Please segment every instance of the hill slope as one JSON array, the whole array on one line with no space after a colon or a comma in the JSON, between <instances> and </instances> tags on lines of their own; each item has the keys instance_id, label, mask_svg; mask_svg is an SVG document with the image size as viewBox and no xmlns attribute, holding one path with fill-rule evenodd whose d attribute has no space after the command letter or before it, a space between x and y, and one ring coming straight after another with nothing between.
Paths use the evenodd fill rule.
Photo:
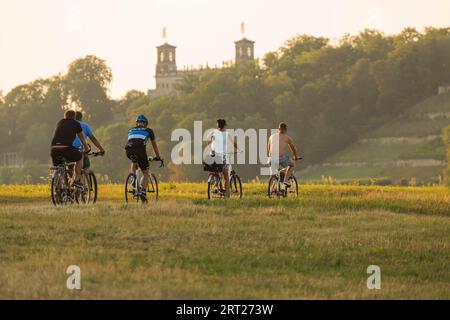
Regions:
<instances>
[{"instance_id":1,"label":"hill slope","mask_svg":"<svg viewBox=\"0 0 450 320\"><path fill-rule=\"evenodd\" d=\"M396 181L416 179L417 181L426 182L438 181L444 167L446 159L445 147L442 140L442 129L450 124L450 94L431 97L411 108L403 114L363 137L356 143L333 155L320 165L308 168L301 173L303 180L318 180L330 176L339 180L375 178L385 177Z\"/></svg>"}]
</instances>

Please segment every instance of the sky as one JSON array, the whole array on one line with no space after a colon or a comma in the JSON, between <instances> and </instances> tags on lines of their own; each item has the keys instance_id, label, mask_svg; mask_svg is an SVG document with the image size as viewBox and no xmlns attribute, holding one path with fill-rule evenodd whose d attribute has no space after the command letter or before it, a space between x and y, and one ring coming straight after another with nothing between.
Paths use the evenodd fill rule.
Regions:
<instances>
[{"instance_id":1,"label":"sky","mask_svg":"<svg viewBox=\"0 0 450 320\"><path fill-rule=\"evenodd\" d=\"M356 34L365 28L377 28L389 34L400 32L404 27L411 26L421 29L427 26L450 27L450 0L218 0L0 0L0 89L5 94L15 86L43 77L51 76L67 70L67 64L90 53L106 60L112 69L114 78L109 92L113 98L121 98L129 89L147 90L155 87L154 77L156 58L156 47L166 41L162 36L162 28L167 27L167 42L177 46L177 63L180 70L183 66L216 65L221 66L222 61L234 59L234 42L242 37L240 26L242 21L246 24L245 37L255 41L255 54L261 58L266 52L277 50L287 40L298 34L308 34L338 38L345 33Z\"/></svg>"}]
</instances>

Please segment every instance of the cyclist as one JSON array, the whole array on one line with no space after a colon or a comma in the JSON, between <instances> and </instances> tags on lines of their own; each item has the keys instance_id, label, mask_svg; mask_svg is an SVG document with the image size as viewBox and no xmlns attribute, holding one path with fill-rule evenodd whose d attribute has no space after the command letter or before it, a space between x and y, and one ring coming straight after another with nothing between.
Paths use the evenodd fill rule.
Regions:
<instances>
[{"instance_id":1,"label":"cyclist","mask_svg":"<svg viewBox=\"0 0 450 320\"><path fill-rule=\"evenodd\" d=\"M128 141L125 148L127 157L132 161L131 172L135 174L139 166L142 171L143 175L141 182L142 192L140 196L146 202L146 194L148 183L150 179L149 174L149 163L146 148L148 140L150 140L156 156L154 160L159 161L163 164L163 159L161 159L159 149L155 137L154 131L148 127L148 119L143 115L139 115L136 119L136 126L128 131Z\"/></svg>"},{"instance_id":2,"label":"cyclist","mask_svg":"<svg viewBox=\"0 0 450 320\"><path fill-rule=\"evenodd\" d=\"M284 177L284 181L283 183L285 188L289 188L291 186L288 182L289 177L292 175L295 169L295 163L290 156L291 152L294 160L298 160L299 159L296 147L293 142L292 138L287 135L287 127L286 123L280 123L278 128L278 132L270 136L268 144L268 148L269 156L271 163L277 164L282 168L288 168L288 169Z\"/></svg>"},{"instance_id":3,"label":"cyclist","mask_svg":"<svg viewBox=\"0 0 450 320\"><path fill-rule=\"evenodd\" d=\"M83 135L86 141L88 137L92 142L98 149L100 151L100 155L104 155L105 154L105 150L103 148L101 144L96 138L93 133L88 123L81 121L83 120L83 116L82 112L77 111L76 114L76 120L81 124L83 132ZM83 156L83 169L88 172L90 167L90 161L88 155L85 153ZM80 139L76 137L72 145L74 147L80 150L82 145Z\"/></svg>"},{"instance_id":4,"label":"cyclist","mask_svg":"<svg viewBox=\"0 0 450 320\"><path fill-rule=\"evenodd\" d=\"M222 167L222 173L224 177L225 183L225 195L228 199L230 196L230 162L231 164L230 154L227 149L231 143L237 151L238 150L237 143L234 138L226 129L227 124L225 119L217 119L217 127L208 137L206 141L211 145L212 156L214 157L216 163Z\"/></svg>"},{"instance_id":5,"label":"cyclist","mask_svg":"<svg viewBox=\"0 0 450 320\"><path fill-rule=\"evenodd\" d=\"M89 149L82 133L82 127L80 123L75 120L76 114L72 109L65 112L64 119L60 120L58 123L53 136L51 144L51 158L55 167L64 163L64 160L70 162L75 162L73 178L70 182L74 185L81 186L82 185L80 181L82 166L82 154L79 149L72 146L73 142L77 135L85 151Z\"/></svg>"}]
</instances>

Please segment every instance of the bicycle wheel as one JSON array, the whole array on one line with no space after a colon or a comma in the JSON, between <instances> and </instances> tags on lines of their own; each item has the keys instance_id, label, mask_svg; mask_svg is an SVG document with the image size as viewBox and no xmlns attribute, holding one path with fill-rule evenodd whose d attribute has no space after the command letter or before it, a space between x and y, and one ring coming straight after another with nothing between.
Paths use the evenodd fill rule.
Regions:
<instances>
[{"instance_id":1,"label":"bicycle wheel","mask_svg":"<svg viewBox=\"0 0 450 320\"><path fill-rule=\"evenodd\" d=\"M51 193L52 201L55 206L63 205L67 205L71 198L70 189L68 181L67 175L63 175L59 173L56 173L53 177L51 183Z\"/></svg>"},{"instance_id":2,"label":"bicycle wheel","mask_svg":"<svg viewBox=\"0 0 450 320\"><path fill-rule=\"evenodd\" d=\"M242 188L242 183L240 177L236 174L232 176L230 182L230 197L237 198L241 199L243 195Z\"/></svg>"},{"instance_id":3,"label":"bicycle wheel","mask_svg":"<svg viewBox=\"0 0 450 320\"><path fill-rule=\"evenodd\" d=\"M92 195L91 193L92 200L94 204L97 202L98 190L98 186L96 177L94 173L92 171L89 175L89 179L91 190Z\"/></svg>"},{"instance_id":4,"label":"bicycle wheel","mask_svg":"<svg viewBox=\"0 0 450 320\"><path fill-rule=\"evenodd\" d=\"M151 174L150 177L147 189L147 201L150 199L155 199L155 201L157 201L159 196L158 183L156 176L153 174Z\"/></svg>"},{"instance_id":5,"label":"bicycle wheel","mask_svg":"<svg viewBox=\"0 0 450 320\"><path fill-rule=\"evenodd\" d=\"M209 200L216 199L221 199L223 196L222 189L222 182L219 176L215 174L215 175L210 176L208 180L208 198Z\"/></svg>"},{"instance_id":6,"label":"bicycle wheel","mask_svg":"<svg viewBox=\"0 0 450 320\"><path fill-rule=\"evenodd\" d=\"M60 175L56 174L52 177L51 184L51 196L52 202L55 206L62 205L63 203L63 199L62 192L63 194L62 187L62 183Z\"/></svg>"},{"instance_id":7,"label":"bicycle wheel","mask_svg":"<svg viewBox=\"0 0 450 320\"><path fill-rule=\"evenodd\" d=\"M279 197L279 191L280 193L279 186L279 182L276 176L271 176L268 186L268 197L270 198Z\"/></svg>"},{"instance_id":8,"label":"bicycle wheel","mask_svg":"<svg viewBox=\"0 0 450 320\"><path fill-rule=\"evenodd\" d=\"M125 184L125 199L127 203L130 201L134 200L136 197L136 195L135 182L137 178L135 174L131 173L127 176L127 178ZM137 201L139 201L139 198L141 197L137 197Z\"/></svg>"},{"instance_id":9,"label":"bicycle wheel","mask_svg":"<svg viewBox=\"0 0 450 320\"><path fill-rule=\"evenodd\" d=\"M291 176L288 181L291 186L285 190L285 197L290 197L294 198L298 197L298 186L297 179L294 177L296 176Z\"/></svg>"},{"instance_id":10,"label":"bicycle wheel","mask_svg":"<svg viewBox=\"0 0 450 320\"><path fill-rule=\"evenodd\" d=\"M75 187L74 193L75 201L79 204L83 204L87 205L90 203L91 199L92 188L90 184L90 180L88 175L87 177L84 173L81 176L81 180L82 186L80 187Z\"/></svg>"}]
</instances>

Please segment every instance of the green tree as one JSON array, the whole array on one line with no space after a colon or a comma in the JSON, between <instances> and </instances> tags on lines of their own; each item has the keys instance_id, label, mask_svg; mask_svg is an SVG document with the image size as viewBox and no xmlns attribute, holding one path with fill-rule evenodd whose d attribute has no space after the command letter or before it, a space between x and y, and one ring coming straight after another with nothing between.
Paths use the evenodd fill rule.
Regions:
<instances>
[{"instance_id":1,"label":"green tree","mask_svg":"<svg viewBox=\"0 0 450 320\"><path fill-rule=\"evenodd\" d=\"M112 81L112 73L111 69L107 66L106 61L95 56L91 55L88 55L83 58L78 59L71 63L68 68L68 72L66 77L68 81L84 81L96 83L99 87L106 91Z\"/></svg>"},{"instance_id":2,"label":"green tree","mask_svg":"<svg viewBox=\"0 0 450 320\"><path fill-rule=\"evenodd\" d=\"M105 127L99 128L96 132L97 137L101 142L106 151L105 157L93 159L92 162L92 168L100 175L104 175L108 176L110 181L114 181L116 182L124 180L129 169L129 161L126 157L124 148L127 141L127 135L129 127L127 124L117 123Z\"/></svg>"},{"instance_id":3,"label":"green tree","mask_svg":"<svg viewBox=\"0 0 450 320\"><path fill-rule=\"evenodd\" d=\"M352 42L355 47L365 59L372 61L376 61L386 59L389 53L393 50L393 46L394 42L391 37L387 37L381 32L377 30L366 29L353 39L352 38Z\"/></svg>"},{"instance_id":4,"label":"green tree","mask_svg":"<svg viewBox=\"0 0 450 320\"><path fill-rule=\"evenodd\" d=\"M86 113L88 121L96 125L104 124L112 119L113 115L112 113L113 103L108 96L108 88L112 80L112 72L104 60L89 54L88 56L76 60L69 65L68 71L66 79L70 94L72 105L82 110Z\"/></svg>"},{"instance_id":5,"label":"green tree","mask_svg":"<svg viewBox=\"0 0 450 320\"><path fill-rule=\"evenodd\" d=\"M352 124L357 125L363 125L368 114L374 115L376 110L375 109L379 93L377 85L372 73L372 65L368 59L359 59L354 65L350 67L346 73L342 82L345 90L348 101L353 107L349 110Z\"/></svg>"},{"instance_id":6,"label":"green tree","mask_svg":"<svg viewBox=\"0 0 450 320\"><path fill-rule=\"evenodd\" d=\"M48 124L39 122L31 125L27 130L25 136L24 141L20 143L19 147L19 151L22 158L28 160L35 160L41 163L48 163L49 159L49 149L50 141L49 137L51 133L50 129Z\"/></svg>"},{"instance_id":7,"label":"green tree","mask_svg":"<svg viewBox=\"0 0 450 320\"><path fill-rule=\"evenodd\" d=\"M39 79L24 85L20 85L14 88L6 95L4 104L5 106L4 112L6 124L5 130L7 134L9 144L6 148L10 151L17 151L17 147L24 139L29 126L35 122L46 122L47 114L45 100L50 84L50 80L46 79Z\"/></svg>"},{"instance_id":8,"label":"green tree","mask_svg":"<svg viewBox=\"0 0 450 320\"><path fill-rule=\"evenodd\" d=\"M137 90L129 90L122 99L121 99L118 104L121 110L125 110L132 106L136 104L141 105L147 102L148 101L147 96L144 92Z\"/></svg>"},{"instance_id":9,"label":"green tree","mask_svg":"<svg viewBox=\"0 0 450 320\"><path fill-rule=\"evenodd\" d=\"M200 82L200 76L194 73L187 73L180 82L176 84L176 89L184 93L192 93L196 89Z\"/></svg>"}]
</instances>

